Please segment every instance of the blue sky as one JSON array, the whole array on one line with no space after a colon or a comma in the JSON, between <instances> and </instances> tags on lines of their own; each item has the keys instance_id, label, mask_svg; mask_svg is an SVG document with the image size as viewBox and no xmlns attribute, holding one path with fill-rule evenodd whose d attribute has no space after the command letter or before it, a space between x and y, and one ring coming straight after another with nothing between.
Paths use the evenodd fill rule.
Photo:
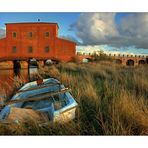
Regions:
<instances>
[{"instance_id":1,"label":"blue sky","mask_svg":"<svg viewBox=\"0 0 148 148\"><path fill-rule=\"evenodd\" d=\"M0 13L0 28L5 28L5 23L14 22L36 22L39 18L41 22L57 22L59 26L59 34L62 35L70 35L75 36L75 33L73 31L69 31L69 27L71 23L75 22L78 18L80 14L81 13L31 13L27 12L29 13Z\"/></svg>"},{"instance_id":2,"label":"blue sky","mask_svg":"<svg viewBox=\"0 0 148 148\"><path fill-rule=\"evenodd\" d=\"M57 22L59 25L59 35L64 37L73 39L77 40L78 44L81 44L81 46L77 46L77 50L81 51L92 52L95 50L103 50L106 52L117 53L124 52L122 53L141 54L148 54L148 27L147 23L148 19L148 14L146 13L139 14L135 13L50 13L31 13L0 13L0 29L5 29L5 23L16 22L36 22L39 18L41 22Z\"/></svg>"}]
</instances>

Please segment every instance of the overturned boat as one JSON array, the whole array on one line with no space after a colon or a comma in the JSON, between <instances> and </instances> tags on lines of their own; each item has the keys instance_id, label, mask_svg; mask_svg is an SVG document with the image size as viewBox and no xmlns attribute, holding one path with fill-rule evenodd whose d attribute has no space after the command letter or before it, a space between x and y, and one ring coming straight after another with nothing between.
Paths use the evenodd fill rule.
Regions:
<instances>
[{"instance_id":1,"label":"overturned boat","mask_svg":"<svg viewBox=\"0 0 148 148\"><path fill-rule=\"evenodd\" d=\"M47 114L50 121L55 122L66 122L71 120L75 118L75 112L78 104L77 103L72 96L69 91L71 91L69 89L64 87L58 80L53 78L51 78L47 79L39 80L27 83L17 91L10 101L6 103L4 108L1 110L0 115L0 120L8 119L6 118L10 115L11 108L18 108L31 109L37 111L42 112Z\"/></svg>"}]
</instances>

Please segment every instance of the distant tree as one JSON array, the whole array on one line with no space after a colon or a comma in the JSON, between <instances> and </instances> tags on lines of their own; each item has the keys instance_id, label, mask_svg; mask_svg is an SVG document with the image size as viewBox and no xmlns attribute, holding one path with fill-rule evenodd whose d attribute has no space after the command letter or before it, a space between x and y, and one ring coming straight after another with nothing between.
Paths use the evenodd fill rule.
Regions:
<instances>
[{"instance_id":1,"label":"distant tree","mask_svg":"<svg viewBox=\"0 0 148 148\"><path fill-rule=\"evenodd\" d=\"M96 61L111 61L111 57L107 56L104 52L104 51L101 50L96 53L96 51L92 56L93 60Z\"/></svg>"}]
</instances>

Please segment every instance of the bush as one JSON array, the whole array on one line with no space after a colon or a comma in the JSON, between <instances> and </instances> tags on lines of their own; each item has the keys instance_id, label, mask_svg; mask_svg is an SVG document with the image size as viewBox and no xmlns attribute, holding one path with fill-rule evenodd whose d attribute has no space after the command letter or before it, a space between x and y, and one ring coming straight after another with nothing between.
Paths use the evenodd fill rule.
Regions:
<instances>
[{"instance_id":1,"label":"bush","mask_svg":"<svg viewBox=\"0 0 148 148\"><path fill-rule=\"evenodd\" d=\"M97 62L98 61L112 61L111 57L108 56L102 51L101 50L99 54L94 53L92 56L93 60Z\"/></svg>"}]
</instances>

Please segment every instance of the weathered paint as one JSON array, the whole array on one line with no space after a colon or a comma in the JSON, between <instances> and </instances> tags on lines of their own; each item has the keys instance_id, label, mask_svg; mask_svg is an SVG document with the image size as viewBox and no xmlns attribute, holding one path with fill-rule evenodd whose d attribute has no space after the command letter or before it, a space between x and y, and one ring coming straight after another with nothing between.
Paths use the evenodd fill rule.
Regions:
<instances>
[{"instance_id":1,"label":"weathered paint","mask_svg":"<svg viewBox=\"0 0 148 148\"><path fill-rule=\"evenodd\" d=\"M24 69L28 68L28 61L20 61L20 65L22 69Z\"/></svg>"},{"instance_id":2,"label":"weathered paint","mask_svg":"<svg viewBox=\"0 0 148 148\"><path fill-rule=\"evenodd\" d=\"M55 116L53 120L55 120L52 122L63 123L68 122L74 119L75 117L76 107L75 107L71 109L61 113L59 115Z\"/></svg>"},{"instance_id":3,"label":"weathered paint","mask_svg":"<svg viewBox=\"0 0 148 148\"><path fill-rule=\"evenodd\" d=\"M44 61L39 61L37 62L39 66L43 66L44 65Z\"/></svg>"},{"instance_id":4,"label":"weathered paint","mask_svg":"<svg viewBox=\"0 0 148 148\"><path fill-rule=\"evenodd\" d=\"M0 69L8 69L13 68L13 61L1 61L0 64Z\"/></svg>"},{"instance_id":5,"label":"weathered paint","mask_svg":"<svg viewBox=\"0 0 148 148\"><path fill-rule=\"evenodd\" d=\"M40 107L36 104L33 106L32 107L34 110L47 113L49 114L50 118L53 122L58 122L62 123L63 122L67 122L75 118L75 112L78 105L76 101L74 99L69 92L65 92L64 94L64 98L62 95L62 102L66 97L66 104L58 109L55 109L54 105L53 103L48 106L47 105L47 101L42 102L42 104L40 101ZM47 84L51 83L56 84L60 82L58 80L53 78L48 78L50 79L43 79L43 86L47 86L48 87L43 87L39 89L36 89L28 91L16 93L12 98L11 100L16 100L29 98L27 97L30 96L33 94L37 95L41 95L43 93L47 92L51 92L54 90L56 91L58 89L59 91L59 85L55 85L54 89L50 85ZM0 113L0 120L6 119L10 112L11 107L16 107L20 108L22 107L24 103L22 102L18 103L15 103L10 105L6 105L2 110ZM21 91L33 88L37 86L37 82L35 81L25 84L23 87L21 87L19 91ZM60 88L63 89L65 88L64 85L60 85ZM30 104L29 105L30 107Z\"/></svg>"}]
</instances>

